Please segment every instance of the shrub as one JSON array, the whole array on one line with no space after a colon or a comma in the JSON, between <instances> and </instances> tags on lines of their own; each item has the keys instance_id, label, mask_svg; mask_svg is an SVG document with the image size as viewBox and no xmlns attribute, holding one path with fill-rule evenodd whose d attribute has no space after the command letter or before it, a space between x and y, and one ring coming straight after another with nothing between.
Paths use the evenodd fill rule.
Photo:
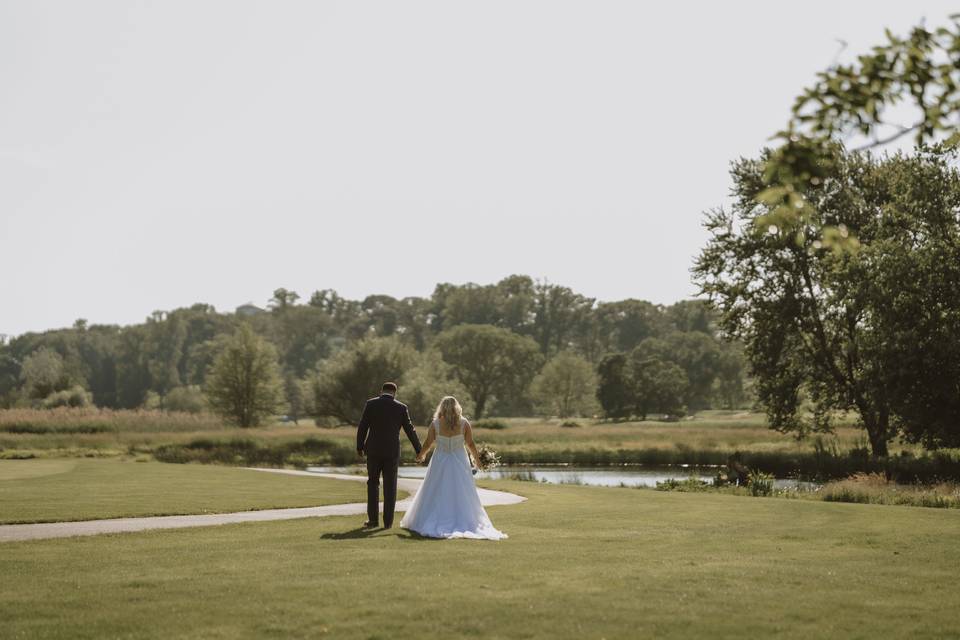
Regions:
<instances>
[{"instance_id":1,"label":"shrub","mask_svg":"<svg viewBox=\"0 0 960 640\"><path fill-rule=\"evenodd\" d=\"M222 429L224 425L221 420L208 413L195 414L134 410L113 410L92 407L81 408L61 407L50 409L22 409L0 410L0 432L45 434L50 433L86 433L119 432L125 433L190 432Z\"/></svg>"},{"instance_id":2,"label":"shrub","mask_svg":"<svg viewBox=\"0 0 960 640\"><path fill-rule=\"evenodd\" d=\"M282 442L265 442L247 438L236 438L228 440L217 440L206 438L197 439L185 444L162 445L153 451L154 457L161 462L178 463L211 463L249 466L254 465L280 467L287 465L302 467L313 465L341 465L356 462L356 454L351 447L330 440L312 438Z\"/></svg>"},{"instance_id":3,"label":"shrub","mask_svg":"<svg viewBox=\"0 0 960 640\"><path fill-rule=\"evenodd\" d=\"M173 411L189 413L200 413L206 410L207 406L206 400L199 386L191 386L177 387L169 391L164 399L164 408L169 411Z\"/></svg>"},{"instance_id":4,"label":"shrub","mask_svg":"<svg viewBox=\"0 0 960 640\"><path fill-rule=\"evenodd\" d=\"M152 390L148 390L144 395L144 399L140 406L141 409L147 411L160 411L162 404L162 398L160 394Z\"/></svg>"},{"instance_id":5,"label":"shrub","mask_svg":"<svg viewBox=\"0 0 960 640\"><path fill-rule=\"evenodd\" d=\"M88 407L92 405L92 394L79 385L75 385L65 390L55 392L47 396L42 402L42 406L45 408L67 407L78 408Z\"/></svg>"},{"instance_id":6,"label":"shrub","mask_svg":"<svg viewBox=\"0 0 960 640\"><path fill-rule=\"evenodd\" d=\"M752 496L769 496L773 494L774 479L774 475L757 470L751 470L749 477L749 488Z\"/></svg>"},{"instance_id":7,"label":"shrub","mask_svg":"<svg viewBox=\"0 0 960 640\"><path fill-rule=\"evenodd\" d=\"M487 420L481 420L471 424L473 427L477 428L495 430L500 430L507 429L508 425L505 421L494 419L489 419Z\"/></svg>"},{"instance_id":8,"label":"shrub","mask_svg":"<svg viewBox=\"0 0 960 640\"><path fill-rule=\"evenodd\" d=\"M727 465L720 465L717 469L716 473L712 481L713 487L722 487L731 484L736 484L736 479L735 474L731 471Z\"/></svg>"},{"instance_id":9,"label":"shrub","mask_svg":"<svg viewBox=\"0 0 960 640\"><path fill-rule=\"evenodd\" d=\"M709 483L703 481L698 478L691 477L681 480L670 478L664 481L658 481L655 488L659 491L699 492L703 492L709 490Z\"/></svg>"}]
</instances>

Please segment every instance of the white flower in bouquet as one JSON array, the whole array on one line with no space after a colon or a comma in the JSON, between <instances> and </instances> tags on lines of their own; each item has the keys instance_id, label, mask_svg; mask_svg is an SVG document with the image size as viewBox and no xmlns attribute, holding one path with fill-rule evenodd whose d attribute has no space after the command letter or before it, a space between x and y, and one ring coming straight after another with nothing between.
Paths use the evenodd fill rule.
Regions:
<instances>
[{"instance_id":1,"label":"white flower in bouquet","mask_svg":"<svg viewBox=\"0 0 960 640\"><path fill-rule=\"evenodd\" d=\"M479 456L479 460L474 460L476 471L487 471L500 465L500 457L494 450L485 444L482 444L477 447L477 452Z\"/></svg>"}]
</instances>

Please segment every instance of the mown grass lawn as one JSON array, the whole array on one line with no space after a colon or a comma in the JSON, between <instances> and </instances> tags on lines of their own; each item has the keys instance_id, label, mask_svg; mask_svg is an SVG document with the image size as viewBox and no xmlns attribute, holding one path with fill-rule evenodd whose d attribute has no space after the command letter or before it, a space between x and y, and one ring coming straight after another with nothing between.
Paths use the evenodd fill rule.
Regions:
<instances>
[{"instance_id":1,"label":"mown grass lawn","mask_svg":"<svg viewBox=\"0 0 960 640\"><path fill-rule=\"evenodd\" d=\"M138 516L213 513L273 508L313 506L365 501L365 487L361 484L328 479L278 475L231 467L169 464L112 459L87 459L41 460L0 460L0 523L45 522Z\"/></svg>"},{"instance_id":2,"label":"mown grass lawn","mask_svg":"<svg viewBox=\"0 0 960 640\"><path fill-rule=\"evenodd\" d=\"M501 542L423 540L397 530L361 533L356 518L311 519L75 539L13 543L0 546L0 617L4 636L25 638L182 637L224 638L305 637L354 638L767 638L899 638L956 637L960 632L957 569L960 565L960 513L949 510L863 505L493 481L486 485L528 495L528 503L489 509L493 522L512 536Z\"/></svg>"}]
</instances>

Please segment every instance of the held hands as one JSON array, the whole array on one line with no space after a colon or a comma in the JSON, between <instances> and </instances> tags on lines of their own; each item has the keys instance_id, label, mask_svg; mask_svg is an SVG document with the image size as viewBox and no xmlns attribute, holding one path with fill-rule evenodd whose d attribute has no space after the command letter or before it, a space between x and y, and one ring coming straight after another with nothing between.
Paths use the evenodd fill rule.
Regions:
<instances>
[{"instance_id":1,"label":"held hands","mask_svg":"<svg viewBox=\"0 0 960 640\"><path fill-rule=\"evenodd\" d=\"M426 456L425 452L422 451L416 455L416 461L418 464L422 464L425 460Z\"/></svg>"}]
</instances>

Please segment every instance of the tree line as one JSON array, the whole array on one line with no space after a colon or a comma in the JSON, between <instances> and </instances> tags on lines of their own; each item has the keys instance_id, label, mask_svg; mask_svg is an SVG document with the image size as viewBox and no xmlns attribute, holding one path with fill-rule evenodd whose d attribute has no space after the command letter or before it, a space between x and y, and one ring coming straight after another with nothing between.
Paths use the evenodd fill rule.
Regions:
<instances>
[{"instance_id":1,"label":"tree line","mask_svg":"<svg viewBox=\"0 0 960 640\"><path fill-rule=\"evenodd\" d=\"M812 431L829 431L838 416L856 415L875 456L888 456L888 444L897 437L932 448L960 446L960 174L956 167L956 152L941 147L922 148L914 155L895 154L882 157L846 152L841 145L833 145L820 182L804 196L813 205L803 218L772 222L764 216L781 205L758 196L769 187L772 177L766 171L771 152L733 163L734 206L708 213L706 224L711 236L694 269L695 279L717 307L722 331L742 344L754 380L757 398L775 429L800 435ZM824 242L820 232L825 226L857 238L856 249Z\"/></svg>"},{"instance_id":2,"label":"tree line","mask_svg":"<svg viewBox=\"0 0 960 640\"><path fill-rule=\"evenodd\" d=\"M715 314L702 301L684 301L667 306L632 299L602 303L558 285L515 274L491 285L439 283L430 298L375 295L352 301L329 289L315 291L305 302L296 292L278 287L262 313L221 313L206 303L151 315L144 323L129 326L91 325L80 319L71 328L23 334L0 346L0 406L94 406L198 411L217 403L210 392L229 349L246 349L247 357L265 357L274 364L261 369L275 411L333 421L354 421L364 401L386 377L401 381L404 398L416 405L422 420L444 393L458 393L474 415L603 415L619 417L742 405L746 401L744 360L739 346L720 341ZM609 359L627 358L615 400L603 385L618 384Z\"/></svg>"}]
</instances>

